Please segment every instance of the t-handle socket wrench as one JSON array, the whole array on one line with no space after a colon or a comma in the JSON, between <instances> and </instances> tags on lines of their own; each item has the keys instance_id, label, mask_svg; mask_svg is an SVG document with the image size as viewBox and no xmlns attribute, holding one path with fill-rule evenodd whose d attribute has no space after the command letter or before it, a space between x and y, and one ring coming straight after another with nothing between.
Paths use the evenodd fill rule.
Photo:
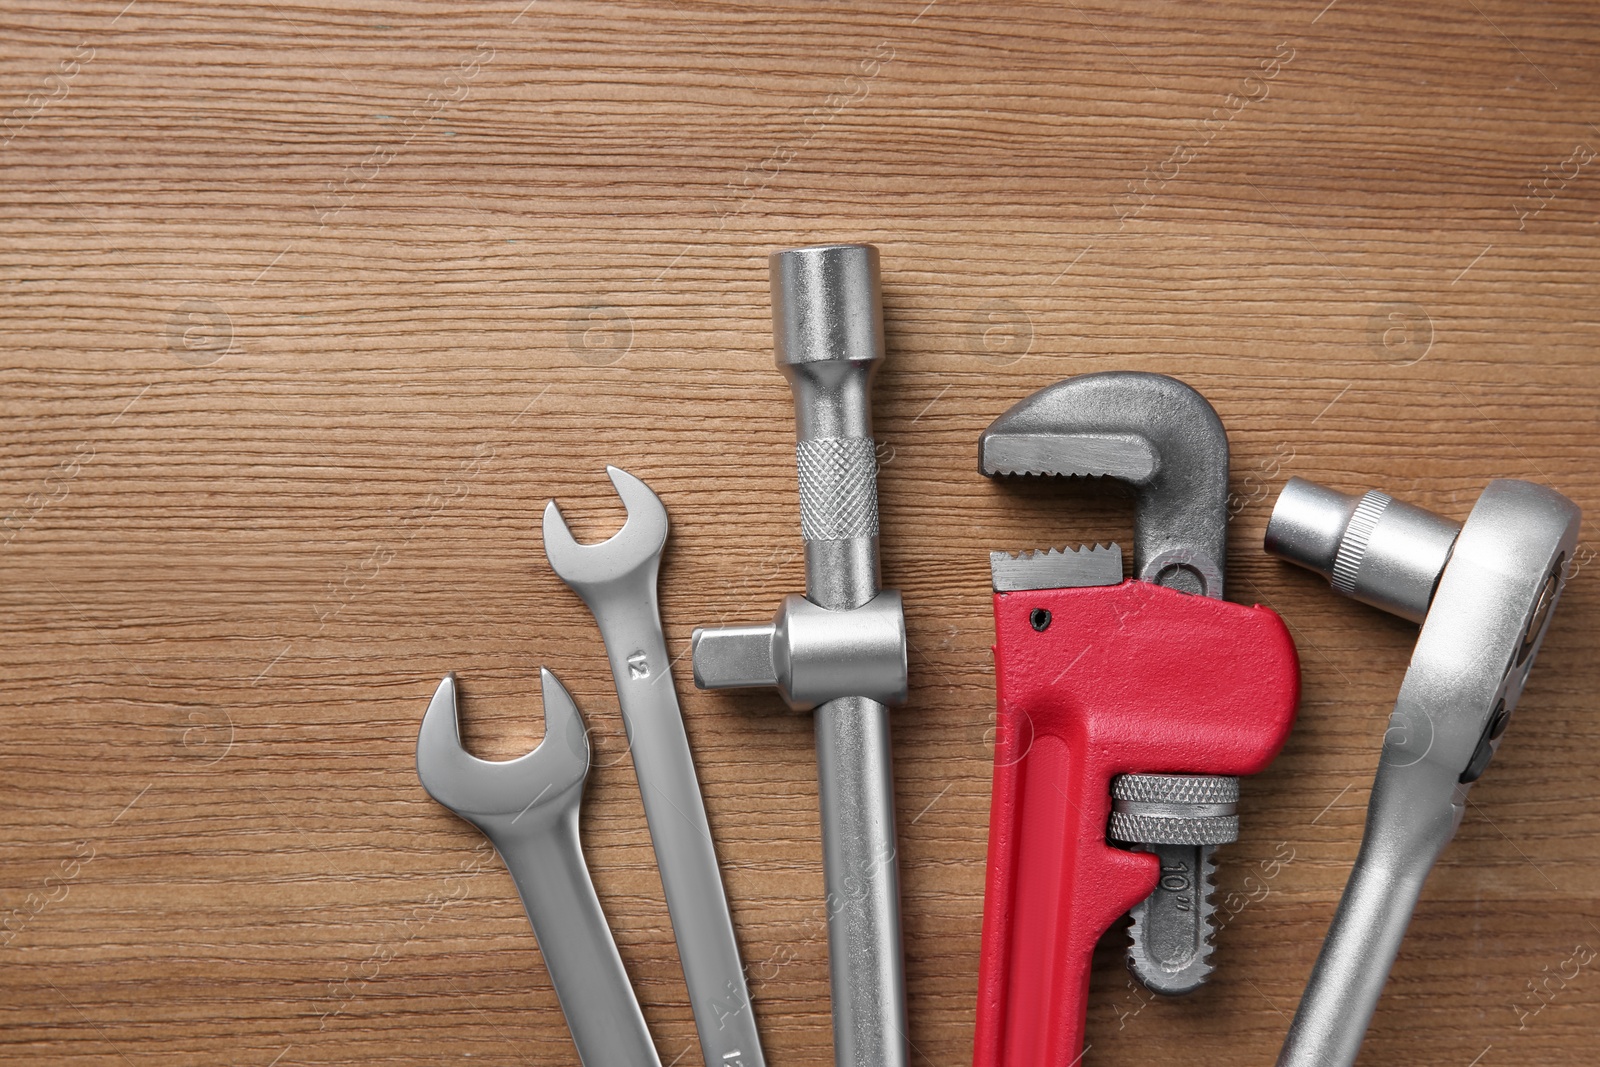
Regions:
<instances>
[{"instance_id":1,"label":"t-handle socket wrench","mask_svg":"<svg viewBox=\"0 0 1600 1067\"><path fill-rule=\"evenodd\" d=\"M1463 525L1373 490L1355 497L1295 477L1285 485L1268 523L1265 550L1323 575L1336 591L1423 625L1384 738L1360 851L1277 1064L1281 1067L1346 1067L1354 1063L1427 875L1463 819L1469 789L1489 764L1523 689L1550 620L1576 543L1581 515L1571 500L1546 487L1520 480L1491 480Z\"/></svg>"},{"instance_id":2,"label":"t-handle socket wrench","mask_svg":"<svg viewBox=\"0 0 1600 1067\"><path fill-rule=\"evenodd\" d=\"M840 1067L907 1067L908 1053L887 705L902 702L907 692L906 636L899 593L879 590L876 452L870 417L870 379L884 352L877 249L869 245L835 245L776 252L769 258L777 366L791 383L796 410L798 479L807 576L807 596L788 596L771 625L697 629L692 637L695 681L702 688L774 685L795 710L815 709L815 718L836 1063Z\"/></svg>"}]
</instances>

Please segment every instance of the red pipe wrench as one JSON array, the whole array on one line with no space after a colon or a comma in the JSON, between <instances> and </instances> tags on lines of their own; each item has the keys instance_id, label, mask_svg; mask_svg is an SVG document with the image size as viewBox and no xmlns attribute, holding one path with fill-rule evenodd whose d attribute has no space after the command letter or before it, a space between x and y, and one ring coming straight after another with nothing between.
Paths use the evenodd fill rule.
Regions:
<instances>
[{"instance_id":1,"label":"red pipe wrench","mask_svg":"<svg viewBox=\"0 0 1600 1067\"><path fill-rule=\"evenodd\" d=\"M1222 601L1229 453L1224 429L1210 405L1186 384L1154 373L1112 372L1077 376L1033 394L996 420L979 440L981 473L1114 477L1136 487L1134 578L1124 581L1118 546L991 556L996 627L997 737L974 1059L974 1067L1070 1067L1082 1058L1091 955L1096 941L1123 912L1133 912L1129 966L1148 987L1170 995L1192 991L1210 974L1212 850L1237 838L1237 777L1262 771L1286 741L1299 697L1298 659L1288 631L1274 611Z\"/></svg>"}]
</instances>

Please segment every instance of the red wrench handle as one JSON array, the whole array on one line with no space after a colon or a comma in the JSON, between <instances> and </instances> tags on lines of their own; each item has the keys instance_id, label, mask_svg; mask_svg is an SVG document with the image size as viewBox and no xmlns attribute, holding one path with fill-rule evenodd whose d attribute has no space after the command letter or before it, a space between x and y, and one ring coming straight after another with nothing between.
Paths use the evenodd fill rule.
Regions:
<instances>
[{"instance_id":1,"label":"red wrench handle","mask_svg":"<svg viewBox=\"0 0 1600 1067\"><path fill-rule=\"evenodd\" d=\"M1159 873L1156 856L1113 848L1106 839L1112 777L1125 773L1176 773L1236 776L1258 773L1278 754L1292 725L1299 694L1298 659L1289 632L1275 613L1129 580L1121 585L996 593L997 738L973 1067L1072 1067L1082 1055L1091 953L1110 923L1153 891Z\"/></svg>"}]
</instances>

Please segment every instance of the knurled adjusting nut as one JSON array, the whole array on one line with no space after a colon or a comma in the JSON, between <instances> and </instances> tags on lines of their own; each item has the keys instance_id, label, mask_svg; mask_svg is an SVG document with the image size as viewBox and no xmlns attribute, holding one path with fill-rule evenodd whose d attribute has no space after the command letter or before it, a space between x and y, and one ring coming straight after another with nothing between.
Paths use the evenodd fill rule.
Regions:
<instances>
[{"instance_id":1,"label":"knurled adjusting nut","mask_svg":"<svg viewBox=\"0 0 1600 1067\"><path fill-rule=\"evenodd\" d=\"M1238 817L1239 781L1236 777L1193 775L1125 774L1113 778L1111 788L1113 807L1107 831L1111 840L1130 844L1215 845L1236 842L1240 830Z\"/></svg>"}]
</instances>

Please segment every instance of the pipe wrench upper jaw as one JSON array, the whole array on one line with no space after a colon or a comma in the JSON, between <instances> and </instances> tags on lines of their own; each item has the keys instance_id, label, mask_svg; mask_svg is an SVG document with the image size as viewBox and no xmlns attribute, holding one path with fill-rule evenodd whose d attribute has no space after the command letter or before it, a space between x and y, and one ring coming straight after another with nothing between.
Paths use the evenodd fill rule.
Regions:
<instances>
[{"instance_id":1,"label":"pipe wrench upper jaw","mask_svg":"<svg viewBox=\"0 0 1600 1067\"><path fill-rule=\"evenodd\" d=\"M1073 548L1022 552L1014 556L1005 552L991 552L990 557L993 590L997 593L1050 589L1119 585L1123 580L1123 559L1121 547L1114 542L1107 545L1083 545Z\"/></svg>"},{"instance_id":2,"label":"pipe wrench upper jaw","mask_svg":"<svg viewBox=\"0 0 1600 1067\"><path fill-rule=\"evenodd\" d=\"M1065 477L1111 477L1138 486L1149 484L1160 468L1159 455L1149 440L1139 434L1105 433L1057 433L1015 432L999 428L1006 416L1002 417L979 437L979 470L984 476L1021 475L1049 475Z\"/></svg>"},{"instance_id":3,"label":"pipe wrench upper jaw","mask_svg":"<svg viewBox=\"0 0 1600 1067\"><path fill-rule=\"evenodd\" d=\"M1222 597L1228 494L1228 447L1226 433L1214 409L1196 390L1175 378L1147 372L1115 371L1077 375L1033 393L996 418L979 439L979 469L984 475L1025 474L1110 478L1136 489L1132 570L1136 578L1181 591L1216 598Z\"/></svg>"}]
</instances>

